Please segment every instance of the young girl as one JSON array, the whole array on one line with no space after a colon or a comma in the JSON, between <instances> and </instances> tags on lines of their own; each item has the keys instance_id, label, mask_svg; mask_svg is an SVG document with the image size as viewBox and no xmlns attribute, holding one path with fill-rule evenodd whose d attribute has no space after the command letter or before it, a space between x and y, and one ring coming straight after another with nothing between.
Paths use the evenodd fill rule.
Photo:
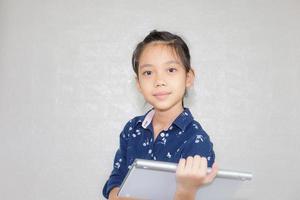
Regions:
<instances>
[{"instance_id":1,"label":"young girl","mask_svg":"<svg viewBox=\"0 0 300 200\"><path fill-rule=\"evenodd\" d=\"M217 167L214 163L215 157L212 144L209 137L198 122L193 117L189 109L184 107L183 100L187 89L192 86L194 79L194 71L190 65L190 57L189 50L185 42L178 36L168 32L161 32L154 30L141 42L137 46L132 57L132 61L133 69L136 75L136 84L139 91L153 108L144 115L133 118L126 124L120 135L120 145L115 155L113 170L103 189L103 194L106 198L113 199L129 199L117 197L119 187L131 166L135 158L173 162L178 164L176 175L176 192L173 199L180 200L185 200L194 199L198 188L202 185L211 182L214 178L217 172ZM206 174L207 167L212 167L212 173Z\"/></svg>"}]
</instances>

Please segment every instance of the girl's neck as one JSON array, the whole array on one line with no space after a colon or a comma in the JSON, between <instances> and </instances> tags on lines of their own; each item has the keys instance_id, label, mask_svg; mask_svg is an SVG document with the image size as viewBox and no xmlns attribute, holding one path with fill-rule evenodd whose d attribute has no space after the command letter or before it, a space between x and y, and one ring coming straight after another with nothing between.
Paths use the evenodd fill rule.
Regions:
<instances>
[{"instance_id":1,"label":"girl's neck","mask_svg":"<svg viewBox=\"0 0 300 200\"><path fill-rule=\"evenodd\" d=\"M179 114L183 112L184 109L181 104L179 106L175 106L171 108L168 110L163 110L165 111L155 109L155 113L153 117L153 124L162 128L163 129L165 129L169 127L172 123L178 116Z\"/></svg>"}]
</instances>

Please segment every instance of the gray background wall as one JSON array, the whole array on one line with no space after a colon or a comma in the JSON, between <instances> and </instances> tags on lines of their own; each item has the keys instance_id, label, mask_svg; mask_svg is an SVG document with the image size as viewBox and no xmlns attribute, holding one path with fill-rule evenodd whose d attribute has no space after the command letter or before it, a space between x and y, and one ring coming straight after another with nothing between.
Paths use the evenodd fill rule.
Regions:
<instances>
[{"instance_id":1,"label":"gray background wall","mask_svg":"<svg viewBox=\"0 0 300 200\"><path fill-rule=\"evenodd\" d=\"M130 118L144 113L149 107L143 105L143 99L135 89L134 78L130 63L131 54L136 44L152 29L166 30L182 35L190 46L192 61L197 77L194 87L190 92L190 97L186 100L195 117L210 135L217 155L217 161L221 168L245 170L254 172L254 179L237 193L236 199L279 199L297 199L299 195L299 138L300 123L299 119L300 51L300 5L299 1L245 1L129 1L65 0L33 1L0 0L0 161L0 199L44 200L73 199L104 199L101 195L102 187L112 168L113 156L117 148L119 134L125 124Z\"/></svg>"}]
</instances>

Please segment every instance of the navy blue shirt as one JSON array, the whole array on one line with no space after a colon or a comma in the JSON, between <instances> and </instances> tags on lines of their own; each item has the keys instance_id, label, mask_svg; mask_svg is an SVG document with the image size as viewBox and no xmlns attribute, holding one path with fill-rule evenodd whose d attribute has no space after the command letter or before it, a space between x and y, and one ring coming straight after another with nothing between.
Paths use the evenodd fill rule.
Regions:
<instances>
[{"instance_id":1,"label":"navy blue shirt","mask_svg":"<svg viewBox=\"0 0 300 200\"><path fill-rule=\"evenodd\" d=\"M136 158L164 161L178 163L181 158L186 158L189 156L199 155L208 159L208 167L211 167L215 159L215 155L213 149L213 145L210 140L209 137L198 122L194 120L189 108L184 108L184 110L174 121L167 130L162 130L154 141L154 132L152 124L152 119L154 114L154 110L153 108L144 115L136 117L130 120L125 126L120 135L120 145L115 155L113 169L109 178L105 184L102 192L103 192L104 197L108 198L109 192L115 187L120 186L132 164Z\"/></svg>"}]
</instances>

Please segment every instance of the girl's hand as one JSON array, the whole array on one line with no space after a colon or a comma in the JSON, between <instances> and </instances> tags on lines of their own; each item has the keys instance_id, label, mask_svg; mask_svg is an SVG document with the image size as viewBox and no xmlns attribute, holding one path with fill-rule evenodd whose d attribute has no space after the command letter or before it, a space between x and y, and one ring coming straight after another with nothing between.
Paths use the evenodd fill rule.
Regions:
<instances>
[{"instance_id":1,"label":"girl's hand","mask_svg":"<svg viewBox=\"0 0 300 200\"><path fill-rule=\"evenodd\" d=\"M190 156L186 159L180 159L176 172L176 179L177 183L176 194L175 196L185 196L187 197L182 199L191 199L195 198L197 191L200 187L204 185L212 182L215 177L217 173L218 169L217 165L214 163L212 167L212 171L208 174L207 173L207 161L205 157L201 157L197 155L193 157ZM177 198L180 199L182 198Z\"/></svg>"},{"instance_id":2,"label":"girl's hand","mask_svg":"<svg viewBox=\"0 0 300 200\"><path fill-rule=\"evenodd\" d=\"M120 188L118 187L116 187L112 189L109 195L109 200L138 200L134 198L122 197L118 197L117 195Z\"/></svg>"}]
</instances>

